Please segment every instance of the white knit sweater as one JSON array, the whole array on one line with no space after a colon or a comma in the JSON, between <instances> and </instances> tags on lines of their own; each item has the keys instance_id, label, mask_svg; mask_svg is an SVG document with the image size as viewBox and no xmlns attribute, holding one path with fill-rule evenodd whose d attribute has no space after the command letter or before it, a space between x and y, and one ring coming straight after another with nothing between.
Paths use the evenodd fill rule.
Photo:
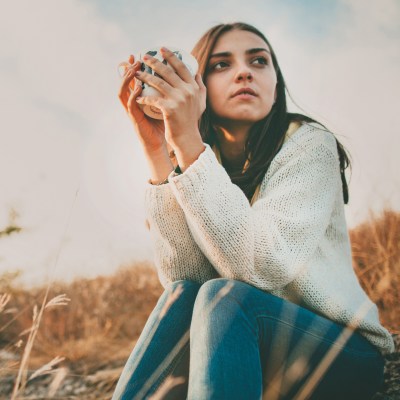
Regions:
<instances>
[{"instance_id":1,"label":"white knit sweater","mask_svg":"<svg viewBox=\"0 0 400 400\"><path fill-rule=\"evenodd\" d=\"M286 141L272 162L251 205L242 190L231 181L229 176L208 145L195 162L180 175L170 174L168 184L157 186L149 184L146 190L145 201L150 230L155 246L155 259L160 280L163 286L172 281L186 279L203 283L211 278L222 277L239 280L300 305L341 324L354 327L384 353L395 351L391 335L379 322L377 307L370 300L362 289L353 270L350 242L344 214L344 207L338 155L335 138L332 134L311 124L302 124Z\"/></svg>"}]
</instances>

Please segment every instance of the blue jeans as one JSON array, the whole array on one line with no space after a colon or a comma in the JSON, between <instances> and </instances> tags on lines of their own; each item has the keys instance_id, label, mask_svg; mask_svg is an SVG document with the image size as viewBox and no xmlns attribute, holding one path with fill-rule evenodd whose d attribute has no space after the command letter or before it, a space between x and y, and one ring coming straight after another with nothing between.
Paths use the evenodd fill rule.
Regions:
<instances>
[{"instance_id":1,"label":"blue jeans","mask_svg":"<svg viewBox=\"0 0 400 400\"><path fill-rule=\"evenodd\" d=\"M221 400L296 399L335 399L367 400L378 390L383 381L384 360L379 351L362 336L308 310L242 282L220 278L211 280L201 285L191 281L177 281L170 284L165 290L148 320L136 345L123 370L112 399L149 399L157 391L157 399ZM350 337L344 338L342 334L351 333Z\"/></svg>"}]
</instances>

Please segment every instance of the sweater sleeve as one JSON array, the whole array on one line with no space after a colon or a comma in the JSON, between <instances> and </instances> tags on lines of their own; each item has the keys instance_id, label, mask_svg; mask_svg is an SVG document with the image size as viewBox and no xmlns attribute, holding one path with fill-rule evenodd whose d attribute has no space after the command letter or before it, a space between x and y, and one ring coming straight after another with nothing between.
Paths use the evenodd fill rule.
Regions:
<instances>
[{"instance_id":1,"label":"sweater sleeve","mask_svg":"<svg viewBox=\"0 0 400 400\"><path fill-rule=\"evenodd\" d=\"M208 280L219 276L208 260L201 251L191 235L183 212L171 190L170 184L166 184L158 186L148 184L145 193L145 203L147 218L152 239L154 244L155 262L160 282L164 287L170 282L185 279L203 283Z\"/></svg>"},{"instance_id":2,"label":"sweater sleeve","mask_svg":"<svg viewBox=\"0 0 400 400\"><path fill-rule=\"evenodd\" d=\"M307 265L308 261L317 250L318 245L328 226L333 209L337 191L341 189L341 185L338 156L335 139L331 133L314 128L305 131L300 128L300 134L293 136L275 158L271 165L257 201L251 206L241 189L232 183L224 168L218 163L213 152L209 146L183 174L176 176L171 175L172 190L183 210L190 230L199 247L222 277L245 281L261 289L269 291L283 287L295 279Z\"/></svg>"}]
</instances>

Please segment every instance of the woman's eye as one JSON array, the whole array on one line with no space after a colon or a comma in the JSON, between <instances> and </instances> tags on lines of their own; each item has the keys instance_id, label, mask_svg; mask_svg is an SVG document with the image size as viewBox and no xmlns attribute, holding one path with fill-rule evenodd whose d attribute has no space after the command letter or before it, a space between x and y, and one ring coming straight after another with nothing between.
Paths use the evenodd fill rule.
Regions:
<instances>
[{"instance_id":1,"label":"woman's eye","mask_svg":"<svg viewBox=\"0 0 400 400\"><path fill-rule=\"evenodd\" d=\"M252 61L253 63L266 65L268 64L268 60L264 57L258 57L256 58Z\"/></svg>"},{"instance_id":2,"label":"woman's eye","mask_svg":"<svg viewBox=\"0 0 400 400\"><path fill-rule=\"evenodd\" d=\"M215 64L210 68L213 70L219 70L223 68L228 66L228 63L224 62L225 61L221 61Z\"/></svg>"}]
</instances>

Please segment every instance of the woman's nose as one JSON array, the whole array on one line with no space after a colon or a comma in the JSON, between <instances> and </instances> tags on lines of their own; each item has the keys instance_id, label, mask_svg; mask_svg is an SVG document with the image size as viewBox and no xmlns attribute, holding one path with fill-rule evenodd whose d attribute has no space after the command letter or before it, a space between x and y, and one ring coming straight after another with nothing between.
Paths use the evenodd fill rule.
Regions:
<instances>
[{"instance_id":1,"label":"woman's nose","mask_svg":"<svg viewBox=\"0 0 400 400\"><path fill-rule=\"evenodd\" d=\"M236 77L236 81L251 81L253 80L253 76L250 70L246 68L241 68L237 73Z\"/></svg>"}]
</instances>

